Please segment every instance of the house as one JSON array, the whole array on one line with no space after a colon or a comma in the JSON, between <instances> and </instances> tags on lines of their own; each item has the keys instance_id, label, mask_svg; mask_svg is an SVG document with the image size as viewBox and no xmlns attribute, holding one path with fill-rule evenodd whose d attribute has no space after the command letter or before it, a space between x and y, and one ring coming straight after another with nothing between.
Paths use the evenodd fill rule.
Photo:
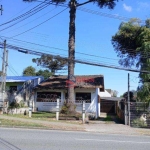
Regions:
<instances>
[{"instance_id":1,"label":"house","mask_svg":"<svg viewBox=\"0 0 150 150\"><path fill-rule=\"evenodd\" d=\"M69 81L67 77L68 76L61 76L63 75L58 76L56 75L51 77L45 81L41 82L40 84L36 86L34 91L35 91L34 103L32 104L36 107L33 109L38 109L38 111L55 111L56 102L59 97L60 101L60 105L62 106L64 102L67 98L67 90L69 86L75 87L74 88L74 92L75 90L74 97L74 102L76 105L76 111L82 111L82 102L85 101L85 109L87 113L92 113L96 115L97 117L98 113L98 94L99 96L101 92L104 92L104 79L103 75L80 75L74 76L72 81Z\"/></svg>"},{"instance_id":2,"label":"house","mask_svg":"<svg viewBox=\"0 0 150 150\"><path fill-rule=\"evenodd\" d=\"M28 102L30 98L33 87L34 87L40 83L40 82L44 80L44 77L40 76L7 76L6 79L6 88L4 96L4 102L10 103L14 101L17 101L19 103L20 101L24 101L27 106L28 104ZM0 99L2 100L2 92L0 95ZM0 80L2 84L1 77L0 79Z\"/></svg>"}]
</instances>

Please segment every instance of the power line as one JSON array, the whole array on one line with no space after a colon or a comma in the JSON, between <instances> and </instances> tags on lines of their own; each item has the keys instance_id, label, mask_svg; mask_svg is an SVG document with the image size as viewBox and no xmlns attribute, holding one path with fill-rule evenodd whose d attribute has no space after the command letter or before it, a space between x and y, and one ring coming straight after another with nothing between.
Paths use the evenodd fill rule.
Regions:
<instances>
[{"instance_id":1,"label":"power line","mask_svg":"<svg viewBox=\"0 0 150 150\"><path fill-rule=\"evenodd\" d=\"M12 38L11 40L22 42L29 43L27 44L32 44L44 47L49 48L50 48L62 51L68 52L68 50L64 49L62 49L54 47L47 46L39 44L28 42L16 39L14 39ZM116 61L117 60L118 61L119 59L115 59L106 57L96 56L98 55L93 55L85 53L75 52L77 54L88 56L98 58L106 59ZM108 64L108 66L111 62L111 65L117 65L115 64L114 63L109 61L110 62L98 61L105 64ZM94 62L92 61L97 62L97 60L93 60L88 58L84 58L85 61L90 61ZM65 55L63 54L57 53L55 52L51 52L51 55L53 53L54 55L58 54L56 55ZM49 52L51 51L47 51L44 49L41 50L45 52ZM81 58L82 60L84 59L82 58ZM5 38L7 38L6 36ZM117 62L115 62L117 63L119 62ZM79 57L78 58L79 60Z\"/></svg>"},{"instance_id":2,"label":"power line","mask_svg":"<svg viewBox=\"0 0 150 150\"><path fill-rule=\"evenodd\" d=\"M41 7L42 3L38 4L38 5L34 7L30 10L23 14L11 20L4 23L0 24L0 26L2 26L17 20L35 11L39 8L40 5Z\"/></svg>"},{"instance_id":3,"label":"power line","mask_svg":"<svg viewBox=\"0 0 150 150\"><path fill-rule=\"evenodd\" d=\"M40 46L47 48L56 49L56 50L68 52L68 50L54 47L48 46L43 45L30 42L20 40L12 38L11 40L13 40L21 42L25 42L26 43L35 45ZM75 52L76 54L85 55L83 56L88 56L92 57L105 59L115 61L119 61L119 59L112 58L106 57L104 57L96 55L85 53L80 52L76 51ZM147 55L147 57L146 56L144 57L145 56L141 54L140 56L143 58L146 58L150 57L150 56ZM47 52L49 51L41 50ZM6 36L5 38L7 38Z\"/></svg>"},{"instance_id":4,"label":"power line","mask_svg":"<svg viewBox=\"0 0 150 150\"><path fill-rule=\"evenodd\" d=\"M17 41L22 42L24 42L30 44L32 44L40 46L47 48L49 48L56 49L56 50L68 52L68 50L64 49L62 49L54 47L47 46L39 44L28 42L16 39L10 39L15 41L19 42ZM116 60L119 61L119 59L117 59L105 57L94 55L89 54L85 53L77 52L77 51L74 53L82 55L87 56L98 58L105 59L113 61L117 61ZM109 62L100 61L102 62L100 63L110 64L110 63L115 65L117 64L113 64L115 63L109 61ZM84 57L85 62L86 60L91 61L97 62L95 61L97 60L94 60L87 58ZM62 54L54 52L50 52L54 54L62 55ZM49 52L51 51L47 51L44 49L41 50L45 52ZM29 46L28 48L30 48ZM82 57L81 59L83 59ZM117 63L119 62L115 62Z\"/></svg>"},{"instance_id":5,"label":"power line","mask_svg":"<svg viewBox=\"0 0 150 150\"><path fill-rule=\"evenodd\" d=\"M45 13L42 15L27 23L23 25L12 30L7 32L5 32L5 34L11 32L15 30L19 30L18 29L27 25L30 24L30 23L35 21L36 20L37 20L42 17L53 11L53 10L57 8L55 6L55 8L49 11L46 13Z\"/></svg>"},{"instance_id":6,"label":"power line","mask_svg":"<svg viewBox=\"0 0 150 150\"><path fill-rule=\"evenodd\" d=\"M26 43L35 45L47 48L56 49L56 50L68 52L68 50L60 48L49 46L44 45L31 42L29 42L17 39L7 37L3 36L0 37L4 37L4 38L12 40ZM97 58L101 58L111 60L117 60L118 62L119 59L112 58L106 57L104 57L96 55L85 53L80 52L76 51L75 52L76 54L85 55L85 56L89 56Z\"/></svg>"},{"instance_id":7,"label":"power line","mask_svg":"<svg viewBox=\"0 0 150 150\"><path fill-rule=\"evenodd\" d=\"M25 21L23 20L27 19L35 14L45 8L49 6L49 4L44 4L44 5L38 8L38 10L34 11L31 15L29 12L30 15L27 14L26 16L17 22L15 22L15 23L0 30L1 31L3 31L10 28L19 23L22 21Z\"/></svg>"},{"instance_id":8,"label":"power line","mask_svg":"<svg viewBox=\"0 0 150 150\"><path fill-rule=\"evenodd\" d=\"M95 15L103 16L104 17L116 19L121 20L128 21L133 18L124 17L126 16L121 16L119 15L106 13L94 10L83 7L77 6L77 9L81 11L82 11ZM67 7L68 7L68 5L62 4L57 4L58 6ZM37 2L42 2L44 1L36 0L34 1ZM143 23L141 22L145 22L145 20L141 20L140 22ZM48 2L43 2L46 3ZM56 5L56 4L52 4L55 5Z\"/></svg>"},{"instance_id":9,"label":"power line","mask_svg":"<svg viewBox=\"0 0 150 150\"><path fill-rule=\"evenodd\" d=\"M48 19L41 23L25 31L14 36L11 37L15 37L23 34L29 31L34 29L35 28L39 26L52 19L57 16L63 12L67 9L69 8L66 8L64 9L58 13Z\"/></svg>"},{"instance_id":10,"label":"power line","mask_svg":"<svg viewBox=\"0 0 150 150\"><path fill-rule=\"evenodd\" d=\"M85 61L77 59L75 59L74 62L82 64L90 65L95 66L110 68L115 69L127 71L136 72L146 73L150 74L150 71L144 70L140 70L129 68L124 68L117 66L109 65L98 63ZM21 53L36 55L40 56L44 55L48 55L54 58L55 59L59 59L57 58L61 59L60 58L68 61L68 62L72 61L66 57L58 56L59 55L54 55L46 53L44 53L40 52L27 49L11 45L8 45L7 43L7 48L18 51L19 52L23 52Z\"/></svg>"},{"instance_id":11,"label":"power line","mask_svg":"<svg viewBox=\"0 0 150 150\"><path fill-rule=\"evenodd\" d=\"M22 12L28 8L32 5L34 4L32 4L28 6L23 9L12 16L11 17L11 18L18 14Z\"/></svg>"},{"instance_id":12,"label":"power line","mask_svg":"<svg viewBox=\"0 0 150 150\"><path fill-rule=\"evenodd\" d=\"M19 74L18 73L10 63L10 61L8 66L10 70L10 67L15 73L15 74L19 76Z\"/></svg>"},{"instance_id":13,"label":"power line","mask_svg":"<svg viewBox=\"0 0 150 150\"><path fill-rule=\"evenodd\" d=\"M79 9L81 11L82 11L92 14L99 15L105 17L116 19L121 20L129 21L131 18L124 17L122 16L116 15L112 14L114 15L106 13L105 13L98 11L92 10L87 8L81 7L76 8ZM145 20L141 20L141 24L143 22L145 22Z\"/></svg>"}]
</instances>

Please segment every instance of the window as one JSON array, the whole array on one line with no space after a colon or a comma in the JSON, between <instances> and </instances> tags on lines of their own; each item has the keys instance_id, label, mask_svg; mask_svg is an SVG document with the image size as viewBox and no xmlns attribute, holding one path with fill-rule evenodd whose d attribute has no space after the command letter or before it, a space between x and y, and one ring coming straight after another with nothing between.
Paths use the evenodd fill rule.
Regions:
<instances>
[{"instance_id":1,"label":"window","mask_svg":"<svg viewBox=\"0 0 150 150\"><path fill-rule=\"evenodd\" d=\"M60 99L61 101L61 92L38 92L37 95L37 102L57 102L57 99Z\"/></svg>"},{"instance_id":2,"label":"window","mask_svg":"<svg viewBox=\"0 0 150 150\"><path fill-rule=\"evenodd\" d=\"M85 101L85 103L91 103L91 93L76 93L76 98L75 102L78 103L83 103L81 102Z\"/></svg>"}]
</instances>

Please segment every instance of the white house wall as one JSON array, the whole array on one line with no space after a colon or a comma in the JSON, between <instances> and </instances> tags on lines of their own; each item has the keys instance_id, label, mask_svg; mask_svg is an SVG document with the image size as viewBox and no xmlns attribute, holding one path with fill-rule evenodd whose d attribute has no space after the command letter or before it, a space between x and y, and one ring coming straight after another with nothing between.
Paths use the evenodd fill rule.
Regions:
<instances>
[{"instance_id":1,"label":"white house wall","mask_svg":"<svg viewBox=\"0 0 150 150\"><path fill-rule=\"evenodd\" d=\"M56 102L36 102L36 100L35 101L35 104L34 104L38 110L39 111L56 111ZM37 92L61 92L61 100L60 105L62 106L64 102L64 96L65 98L64 94L64 90L41 90L39 91L36 92L35 100L36 98L37 100Z\"/></svg>"},{"instance_id":2,"label":"white house wall","mask_svg":"<svg viewBox=\"0 0 150 150\"><path fill-rule=\"evenodd\" d=\"M97 99L98 91L97 93L96 89L87 89L83 88L85 89L75 89L75 93L79 92L84 93L84 92L91 93L91 103L85 103L85 107L86 113L91 113L96 114L97 108ZM37 103L33 105L37 106L35 107L38 108L38 111L56 111L56 102L35 102ZM63 90L39 90L41 91L37 91L36 94L35 99L37 99L37 92L61 92L61 100L60 105L62 106L64 102L65 98L65 92L67 91ZM82 112L82 103L76 103L76 111L81 112ZM73 96L76 98L75 96L76 94Z\"/></svg>"}]
</instances>

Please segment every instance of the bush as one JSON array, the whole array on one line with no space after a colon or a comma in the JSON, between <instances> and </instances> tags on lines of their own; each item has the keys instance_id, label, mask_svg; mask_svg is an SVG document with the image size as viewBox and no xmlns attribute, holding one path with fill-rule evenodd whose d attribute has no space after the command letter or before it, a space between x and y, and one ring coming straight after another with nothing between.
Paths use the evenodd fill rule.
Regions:
<instances>
[{"instance_id":1,"label":"bush","mask_svg":"<svg viewBox=\"0 0 150 150\"><path fill-rule=\"evenodd\" d=\"M9 107L10 109L19 108L19 104L15 101L14 101L10 103Z\"/></svg>"},{"instance_id":2,"label":"bush","mask_svg":"<svg viewBox=\"0 0 150 150\"><path fill-rule=\"evenodd\" d=\"M144 120L142 120L139 118L135 119L132 121L132 126L135 127L142 128L143 127L147 127L147 125Z\"/></svg>"},{"instance_id":3,"label":"bush","mask_svg":"<svg viewBox=\"0 0 150 150\"><path fill-rule=\"evenodd\" d=\"M60 113L65 114L70 114L70 108L72 104L70 103L64 102L64 103L61 109ZM74 111L75 113L76 106L75 104L74 107Z\"/></svg>"},{"instance_id":4,"label":"bush","mask_svg":"<svg viewBox=\"0 0 150 150\"><path fill-rule=\"evenodd\" d=\"M26 105L24 103L22 99L19 103L19 107L22 108Z\"/></svg>"},{"instance_id":5,"label":"bush","mask_svg":"<svg viewBox=\"0 0 150 150\"><path fill-rule=\"evenodd\" d=\"M25 105L22 99L18 104L16 101L11 102L9 106L9 109L19 108L23 108Z\"/></svg>"}]
</instances>

